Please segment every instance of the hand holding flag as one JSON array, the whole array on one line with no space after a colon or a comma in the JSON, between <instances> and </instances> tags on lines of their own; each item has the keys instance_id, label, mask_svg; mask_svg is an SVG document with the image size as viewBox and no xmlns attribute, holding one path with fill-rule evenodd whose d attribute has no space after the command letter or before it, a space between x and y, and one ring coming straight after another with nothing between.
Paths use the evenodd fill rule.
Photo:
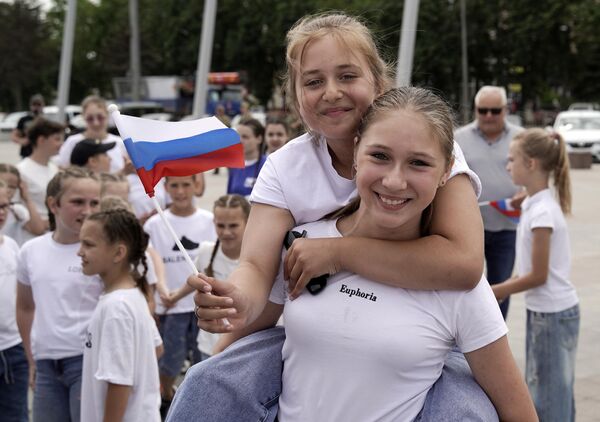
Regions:
<instances>
[{"instance_id":1,"label":"hand holding flag","mask_svg":"<svg viewBox=\"0 0 600 422\"><path fill-rule=\"evenodd\" d=\"M197 275L198 271L165 215L154 195L154 186L165 176L189 176L219 167L245 167L244 152L238 133L227 127L214 117L182 122L166 122L121 115L116 105L111 105L108 109L118 129L128 153L147 194L151 197L158 213L183 255L193 274ZM229 325L228 321L224 320L225 325Z\"/></svg>"}]
</instances>

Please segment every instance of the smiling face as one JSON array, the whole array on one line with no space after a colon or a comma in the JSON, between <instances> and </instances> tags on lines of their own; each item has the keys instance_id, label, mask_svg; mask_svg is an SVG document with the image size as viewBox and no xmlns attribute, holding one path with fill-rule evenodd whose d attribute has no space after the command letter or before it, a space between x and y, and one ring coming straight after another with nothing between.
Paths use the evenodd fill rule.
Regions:
<instances>
[{"instance_id":1,"label":"smiling face","mask_svg":"<svg viewBox=\"0 0 600 422\"><path fill-rule=\"evenodd\" d=\"M323 136L329 141L342 141L348 143L348 148L352 148L352 142L360 119L377 94L369 67L365 59L359 55L352 54L349 48L337 39L329 35L310 42L306 47L300 61L300 68L295 83L298 94L299 112L306 125L315 133Z\"/></svg>"},{"instance_id":2,"label":"smiling face","mask_svg":"<svg viewBox=\"0 0 600 422\"><path fill-rule=\"evenodd\" d=\"M100 196L100 183L95 180L88 178L72 178L65 181L64 193L58 198L48 197L48 205L55 217L56 225L56 231L63 239L77 239L85 218L91 214L99 210Z\"/></svg>"},{"instance_id":3,"label":"smiling face","mask_svg":"<svg viewBox=\"0 0 600 422\"><path fill-rule=\"evenodd\" d=\"M363 234L369 237L401 239L418 237L422 212L433 200L440 183L446 180L448 175L447 164L440 142L432 136L430 128L424 118L419 114L409 111L402 110L387 112L376 119L364 133L356 151L356 184L361 201L357 216L363 229Z\"/></svg>"},{"instance_id":4,"label":"smiling face","mask_svg":"<svg viewBox=\"0 0 600 422\"><path fill-rule=\"evenodd\" d=\"M114 267L118 244L113 245L109 244L100 222L94 221L86 220L81 229L79 237L81 243L78 255L82 261L82 270L84 275L92 275L99 274L101 277L108 272Z\"/></svg>"},{"instance_id":5,"label":"smiling face","mask_svg":"<svg viewBox=\"0 0 600 422\"><path fill-rule=\"evenodd\" d=\"M214 222L217 235L224 253L229 257L235 259L239 257L243 236L246 225L246 218L243 209L240 207L225 208L216 206L214 210Z\"/></svg>"}]
</instances>

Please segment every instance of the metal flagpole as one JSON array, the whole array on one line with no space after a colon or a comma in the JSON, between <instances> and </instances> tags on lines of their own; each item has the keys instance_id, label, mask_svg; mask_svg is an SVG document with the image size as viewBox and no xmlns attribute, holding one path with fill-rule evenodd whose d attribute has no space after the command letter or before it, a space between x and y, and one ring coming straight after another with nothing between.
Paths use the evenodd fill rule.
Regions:
<instances>
[{"instance_id":1,"label":"metal flagpole","mask_svg":"<svg viewBox=\"0 0 600 422\"><path fill-rule=\"evenodd\" d=\"M396 87L408 86L411 82L411 78L413 62L414 50L418 18L419 0L406 0L404 3L403 17L402 21L401 36L398 55L398 62L396 78Z\"/></svg>"},{"instance_id":2,"label":"metal flagpole","mask_svg":"<svg viewBox=\"0 0 600 422\"><path fill-rule=\"evenodd\" d=\"M140 55L139 25L138 0L129 0L129 8L130 30L131 31L130 38L130 66L131 88L132 101L140 101L140 95L141 68Z\"/></svg>"},{"instance_id":3,"label":"metal flagpole","mask_svg":"<svg viewBox=\"0 0 600 422\"><path fill-rule=\"evenodd\" d=\"M65 109L68 102L72 62L72 56L74 40L77 0L68 0L67 5L63 36L58 86L58 99L57 97L58 113L57 118L60 123L66 123L65 116Z\"/></svg>"},{"instance_id":4,"label":"metal flagpole","mask_svg":"<svg viewBox=\"0 0 600 422\"><path fill-rule=\"evenodd\" d=\"M216 16L217 4L216 0L205 0L203 16L203 21L201 38L199 51L195 87L193 114L196 118L200 118L205 114L208 78L208 74L210 69L213 44L214 30Z\"/></svg>"}]
</instances>

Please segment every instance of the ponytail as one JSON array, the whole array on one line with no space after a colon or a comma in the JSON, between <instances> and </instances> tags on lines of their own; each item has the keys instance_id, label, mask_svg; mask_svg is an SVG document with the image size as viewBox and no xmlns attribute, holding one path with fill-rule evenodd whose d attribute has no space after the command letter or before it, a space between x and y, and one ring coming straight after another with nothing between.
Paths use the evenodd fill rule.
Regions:
<instances>
[{"instance_id":1,"label":"ponytail","mask_svg":"<svg viewBox=\"0 0 600 422\"><path fill-rule=\"evenodd\" d=\"M515 136L514 141L518 143L520 149L529 158L535 159L540 163L542 170L548 173L548 176L552 175L553 182L561 209L566 214L570 214L572 201L569 162L565 141L561 135L554 131L550 132L540 128L531 128L519 133Z\"/></svg>"},{"instance_id":2,"label":"ponytail","mask_svg":"<svg viewBox=\"0 0 600 422\"><path fill-rule=\"evenodd\" d=\"M204 273L209 277L214 277L214 273L213 264L220 245L220 241L217 239L213 248L208 266L205 268Z\"/></svg>"}]
</instances>

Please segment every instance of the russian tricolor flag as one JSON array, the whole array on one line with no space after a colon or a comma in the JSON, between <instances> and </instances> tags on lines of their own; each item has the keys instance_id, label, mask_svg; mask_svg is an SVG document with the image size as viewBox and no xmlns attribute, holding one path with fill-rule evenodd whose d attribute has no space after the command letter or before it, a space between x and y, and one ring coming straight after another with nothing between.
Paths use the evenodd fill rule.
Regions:
<instances>
[{"instance_id":1,"label":"russian tricolor flag","mask_svg":"<svg viewBox=\"0 0 600 422\"><path fill-rule=\"evenodd\" d=\"M151 198L154 194L154 186L165 176L186 176L199 173L219 167L232 167L243 168L245 164L243 147L236 131L227 127L215 117L179 122L166 122L121 115L116 106L109 109L133 164L147 193Z\"/></svg>"},{"instance_id":2,"label":"russian tricolor flag","mask_svg":"<svg viewBox=\"0 0 600 422\"><path fill-rule=\"evenodd\" d=\"M515 223L519 223L521 213L520 209L517 209L511 206L511 198L501 200L481 202L479 206L488 205L492 207Z\"/></svg>"}]
</instances>

